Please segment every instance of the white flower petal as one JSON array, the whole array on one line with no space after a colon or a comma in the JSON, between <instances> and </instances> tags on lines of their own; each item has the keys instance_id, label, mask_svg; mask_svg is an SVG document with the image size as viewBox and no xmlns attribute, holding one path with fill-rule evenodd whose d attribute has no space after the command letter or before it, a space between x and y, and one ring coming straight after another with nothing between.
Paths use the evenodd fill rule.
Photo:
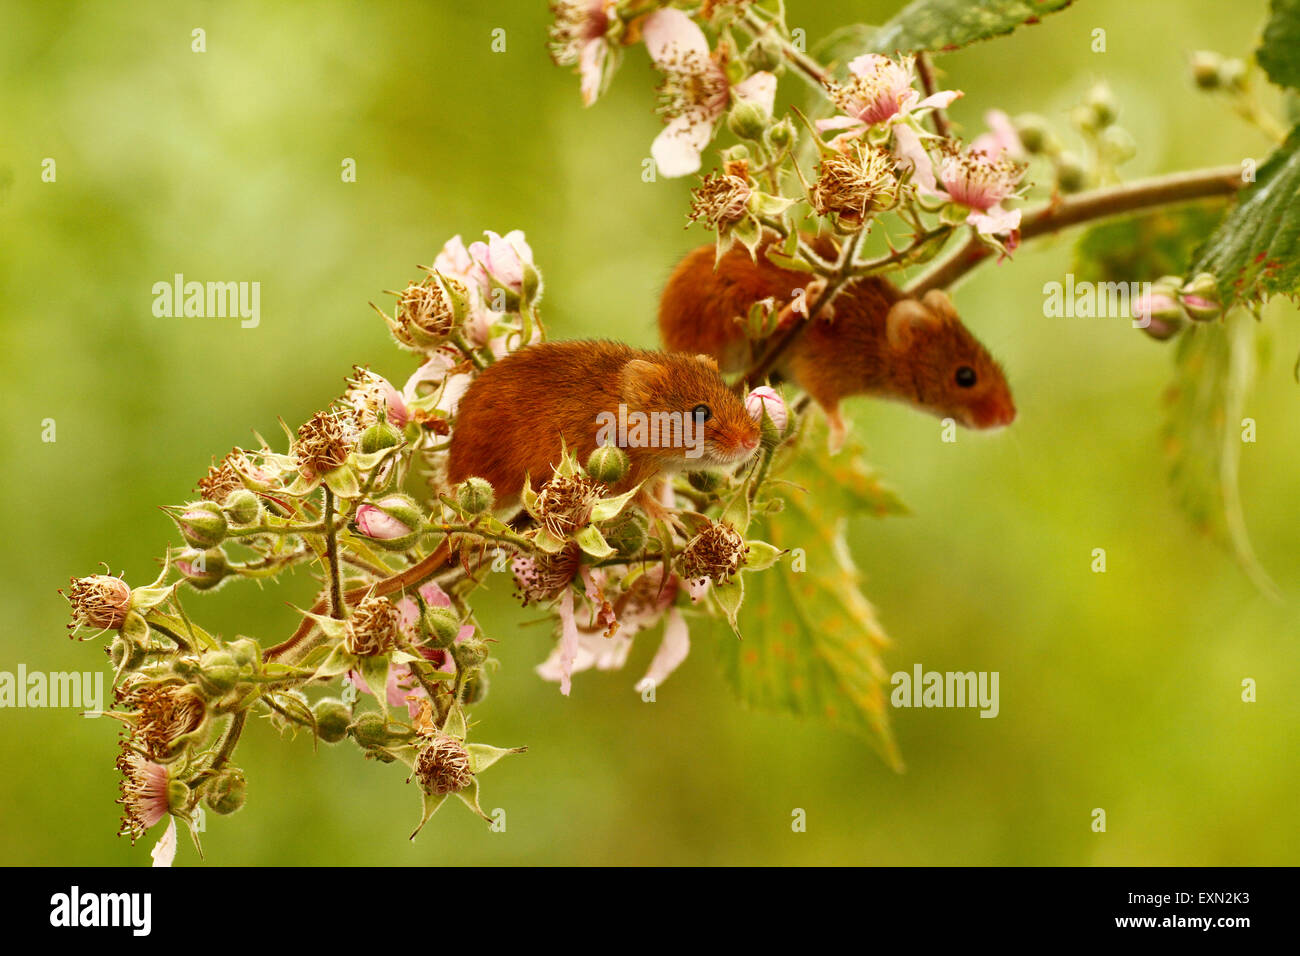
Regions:
<instances>
[{"instance_id":1,"label":"white flower petal","mask_svg":"<svg viewBox=\"0 0 1300 956\"><path fill-rule=\"evenodd\" d=\"M642 34L652 60L659 66L670 64L688 55L707 59L710 53L706 37L698 25L682 11L671 8L658 10L649 16L642 27Z\"/></svg>"},{"instance_id":2,"label":"white flower petal","mask_svg":"<svg viewBox=\"0 0 1300 956\"><path fill-rule=\"evenodd\" d=\"M904 122L894 124L892 128L894 135L894 155L900 160L902 165L913 170L911 182L923 193L933 194L937 192L932 160L922 144L919 136L911 126Z\"/></svg>"},{"instance_id":3,"label":"white flower petal","mask_svg":"<svg viewBox=\"0 0 1300 956\"><path fill-rule=\"evenodd\" d=\"M638 688L642 688L647 684L657 686L663 683L689 654L690 644L688 627L681 613L674 606L667 614L663 638L643 680L637 684Z\"/></svg>"},{"instance_id":4,"label":"white flower petal","mask_svg":"<svg viewBox=\"0 0 1300 956\"><path fill-rule=\"evenodd\" d=\"M652 145L651 153L659 173L671 179L697 172L701 165L700 154L712 138L712 122L693 114L686 114L673 119L659 134Z\"/></svg>"},{"instance_id":5,"label":"white flower petal","mask_svg":"<svg viewBox=\"0 0 1300 956\"><path fill-rule=\"evenodd\" d=\"M1010 233L1019 228L1021 217L1021 210L1007 210L995 205L985 212L972 211L966 221L977 229L979 233L986 235L998 235Z\"/></svg>"},{"instance_id":6,"label":"white flower petal","mask_svg":"<svg viewBox=\"0 0 1300 956\"><path fill-rule=\"evenodd\" d=\"M151 851L154 867L172 867L177 850L177 831L175 817L172 816L163 835Z\"/></svg>"}]
</instances>

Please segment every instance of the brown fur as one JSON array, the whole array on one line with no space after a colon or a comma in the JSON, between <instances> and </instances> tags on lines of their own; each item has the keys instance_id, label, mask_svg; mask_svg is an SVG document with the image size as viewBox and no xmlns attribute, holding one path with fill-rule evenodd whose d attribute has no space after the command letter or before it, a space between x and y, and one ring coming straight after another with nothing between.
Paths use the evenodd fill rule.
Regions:
<instances>
[{"instance_id":1,"label":"brown fur","mask_svg":"<svg viewBox=\"0 0 1300 956\"><path fill-rule=\"evenodd\" d=\"M528 474L535 488L547 480L567 447L582 465L596 448L599 412L617 413L621 402L631 411L691 413L696 405L707 404L713 415L705 424L705 453L701 459L686 458L686 448L626 447L630 463L629 473L616 490L623 491L664 471L736 464L756 449L760 430L745 410L744 403L725 386L712 359L636 349L608 341L569 341L544 343L524 348L494 363L475 379L460 401L450 444L448 479L455 484L474 474L491 482L501 505L515 501Z\"/></svg>"},{"instance_id":2,"label":"brown fur","mask_svg":"<svg viewBox=\"0 0 1300 956\"><path fill-rule=\"evenodd\" d=\"M863 394L904 402L941 417L951 417L968 427L991 427L1009 423L1015 413L1010 388L1000 367L960 320L943 294L931 294L921 303L906 298L886 278L868 277L853 281L833 300L831 320L819 319L797 339L777 370L791 379L833 416L844 397ZM725 254L714 269L715 248L710 244L691 251L674 270L663 292L659 313L660 332L668 349L713 354L725 371L742 371L752 358L749 343L735 317L744 317L754 302L770 296L785 304L814 278L808 274L782 269L770 262L760 249L756 263L739 245ZM968 365L976 372L976 384L970 388L957 385L957 369ZM888 316L900 302L911 303L895 312L897 333L891 341ZM818 251L827 252L822 239Z\"/></svg>"}]
</instances>

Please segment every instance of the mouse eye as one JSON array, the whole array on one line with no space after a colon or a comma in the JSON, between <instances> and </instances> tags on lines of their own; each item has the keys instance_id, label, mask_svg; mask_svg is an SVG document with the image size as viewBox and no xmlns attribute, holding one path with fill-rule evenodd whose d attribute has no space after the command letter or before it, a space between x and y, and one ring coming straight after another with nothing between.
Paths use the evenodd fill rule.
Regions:
<instances>
[{"instance_id":1,"label":"mouse eye","mask_svg":"<svg viewBox=\"0 0 1300 956\"><path fill-rule=\"evenodd\" d=\"M708 405L701 403L694 407L692 411L692 417L701 422L708 421L712 416L712 411Z\"/></svg>"},{"instance_id":2,"label":"mouse eye","mask_svg":"<svg viewBox=\"0 0 1300 956\"><path fill-rule=\"evenodd\" d=\"M960 387L965 388L973 387L976 383L977 377L975 370L969 366L962 366L957 369L955 377L956 384Z\"/></svg>"}]
</instances>

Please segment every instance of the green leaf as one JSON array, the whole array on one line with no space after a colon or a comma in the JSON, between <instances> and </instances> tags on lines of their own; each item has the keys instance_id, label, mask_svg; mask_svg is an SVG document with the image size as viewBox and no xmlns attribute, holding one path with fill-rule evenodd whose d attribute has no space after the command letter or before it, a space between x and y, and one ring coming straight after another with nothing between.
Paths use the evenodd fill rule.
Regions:
<instances>
[{"instance_id":1,"label":"green leaf","mask_svg":"<svg viewBox=\"0 0 1300 956\"><path fill-rule=\"evenodd\" d=\"M1037 23L1043 15L1061 10L1070 5L1073 0L915 0L876 32L872 46L875 52L888 55L926 51L951 51L975 42L1010 33L1019 26Z\"/></svg>"},{"instance_id":2,"label":"green leaf","mask_svg":"<svg viewBox=\"0 0 1300 956\"><path fill-rule=\"evenodd\" d=\"M385 655L372 655L358 659L359 670L367 685L378 702L381 711L387 718L387 683L390 666L389 658Z\"/></svg>"},{"instance_id":3,"label":"green leaf","mask_svg":"<svg viewBox=\"0 0 1300 956\"><path fill-rule=\"evenodd\" d=\"M501 748L485 744L476 743L467 745L466 749L469 754L472 772L477 775L490 767L505 756L526 752L527 747Z\"/></svg>"},{"instance_id":4,"label":"green leaf","mask_svg":"<svg viewBox=\"0 0 1300 956\"><path fill-rule=\"evenodd\" d=\"M870 501L879 514L880 496L840 482L825 448L824 430L804 436L802 449L789 462L785 510L774 520L759 518L755 523L763 538L777 547L803 550L762 573L746 575L747 597L739 619L743 641L720 641L723 672L728 682L743 700L756 707L821 718L840 728L865 735L893 768L901 770L902 763L889 725L888 674L879 653L890 643L863 593L844 537L845 501ZM884 500L896 502L891 492Z\"/></svg>"},{"instance_id":5,"label":"green leaf","mask_svg":"<svg viewBox=\"0 0 1300 956\"><path fill-rule=\"evenodd\" d=\"M1272 81L1279 86L1300 88L1300 58L1297 54L1300 49L1300 0L1270 0L1271 16L1264 31L1261 45L1256 54L1258 61Z\"/></svg>"},{"instance_id":6,"label":"green leaf","mask_svg":"<svg viewBox=\"0 0 1300 956\"><path fill-rule=\"evenodd\" d=\"M1191 272L1209 272L1216 275L1225 309L1234 303L1253 303L1273 294L1295 294L1300 287L1300 125L1291 131L1286 141L1258 170L1256 183L1244 191L1240 202L1226 217L1199 253Z\"/></svg>"},{"instance_id":7,"label":"green leaf","mask_svg":"<svg viewBox=\"0 0 1300 956\"><path fill-rule=\"evenodd\" d=\"M422 814L420 822L408 839L414 840L428 821L446 800L448 794L432 794L422 791Z\"/></svg>"},{"instance_id":8,"label":"green leaf","mask_svg":"<svg viewBox=\"0 0 1300 956\"><path fill-rule=\"evenodd\" d=\"M1178 338L1175 380L1168 393L1164 438L1169 467L1169 478L1178 504L1199 531L1233 550L1244 571L1265 594L1277 595L1276 587L1256 559L1244 523L1238 480L1239 461L1242 447L1240 427L1245 405L1254 377L1257 322L1239 310L1221 323L1195 323Z\"/></svg>"},{"instance_id":9,"label":"green leaf","mask_svg":"<svg viewBox=\"0 0 1300 956\"><path fill-rule=\"evenodd\" d=\"M714 584L710 590L718 606L723 612L729 624L738 637L741 633L738 627L738 613L743 603L745 591L745 587L742 575L736 574L724 583L720 584Z\"/></svg>"},{"instance_id":10,"label":"green leaf","mask_svg":"<svg viewBox=\"0 0 1300 956\"><path fill-rule=\"evenodd\" d=\"M597 523L609 520L617 516L631 499L641 489L641 482L635 487L617 497L600 499L592 507L590 521Z\"/></svg>"},{"instance_id":11,"label":"green leaf","mask_svg":"<svg viewBox=\"0 0 1300 956\"><path fill-rule=\"evenodd\" d=\"M583 552L599 560L612 556L616 552L607 542L597 527L593 525L588 525L575 535L575 540Z\"/></svg>"},{"instance_id":12,"label":"green leaf","mask_svg":"<svg viewBox=\"0 0 1300 956\"><path fill-rule=\"evenodd\" d=\"M1076 243L1073 270L1079 282L1121 282L1152 281L1164 275L1185 275L1197 248L1223 218L1225 203L1220 201L1185 205L1101 223L1088 229Z\"/></svg>"}]
</instances>

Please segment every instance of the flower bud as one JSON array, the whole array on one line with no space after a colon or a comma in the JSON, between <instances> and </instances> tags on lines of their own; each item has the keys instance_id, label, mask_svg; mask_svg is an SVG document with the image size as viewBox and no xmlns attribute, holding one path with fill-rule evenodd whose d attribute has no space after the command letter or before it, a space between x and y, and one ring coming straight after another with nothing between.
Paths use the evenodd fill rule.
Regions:
<instances>
[{"instance_id":1,"label":"flower bud","mask_svg":"<svg viewBox=\"0 0 1300 956\"><path fill-rule=\"evenodd\" d=\"M749 416L762 425L763 439L767 444L774 444L785 431L788 423L788 410L780 394L769 386L761 386L751 391L744 401Z\"/></svg>"},{"instance_id":2,"label":"flower bud","mask_svg":"<svg viewBox=\"0 0 1300 956\"><path fill-rule=\"evenodd\" d=\"M586 472L594 480L611 486L616 484L626 476L629 466L628 456L623 450L614 445L606 444L594 450L586 462Z\"/></svg>"},{"instance_id":3,"label":"flower bud","mask_svg":"<svg viewBox=\"0 0 1300 956\"><path fill-rule=\"evenodd\" d=\"M396 446L402 442L402 434L398 429L388 422L382 410L378 419L363 432L357 446L363 454L374 454Z\"/></svg>"},{"instance_id":4,"label":"flower bud","mask_svg":"<svg viewBox=\"0 0 1300 956\"><path fill-rule=\"evenodd\" d=\"M477 477L470 477L460 484L457 490L457 502L462 511L471 516L490 512L494 505L494 491L492 485L484 479Z\"/></svg>"},{"instance_id":5,"label":"flower bud","mask_svg":"<svg viewBox=\"0 0 1300 956\"><path fill-rule=\"evenodd\" d=\"M1220 85L1227 90L1233 92L1241 92L1245 90L1247 85L1247 66L1241 59L1232 58L1223 60L1218 71Z\"/></svg>"},{"instance_id":6,"label":"flower bud","mask_svg":"<svg viewBox=\"0 0 1300 956\"><path fill-rule=\"evenodd\" d=\"M480 666L488 658L488 650L486 644L476 637L471 637L465 640L452 644L451 652L458 669L463 672L468 672Z\"/></svg>"},{"instance_id":7,"label":"flower bud","mask_svg":"<svg viewBox=\"0 0 1300 956\"><path fill-rule=\"evenodd\" d=\"M783 54L780 42L776 37L768 33L764 33L751 44L745 55L745 62L754 71L760 71L773 72L782 62Z\"/></svg>"},{"instance_id":8,"label":"flower bud","mask_svg":"<svg viewBox=\"0 0 1300 956\"><path fill-rule=\"evenodd\" d=\"M352 719L351 710L338 698L328 697L318 701L312 709L319 738L328 743L336 743L346 738Z\"/></svg>"},{"instance_id":9,"label":"flower bud","mask_svg":"<svg viewBox=\"0 0 1300 956\"><path fill-rule=\"evenodd\" d=\"M188 505L173 517L187 543L200 550L214 547L223 541L227 532L227 520L220 507L214 502L203 500Z\"/></svg>"},{"instance_id":10,"label":"flower bud","mask_svg":"<svg viewBox=\"0 0 1300 956\"><path fill-rule=\"evenodd\" d=\"M454 643L462 625L456 614L448 608L431 606L427 606L424 611L423 618L424 627L430 636L432 645L436 648L443 649L451 647Z\"/></svg>"},{"instance_id":11,"label":"flower bud","mask_svg":"<svg viewBox=\"0 0 1300 956\"><path fill-rule=\"evenodd\" d=\"M178 779L168 779L166 787L166 792L168 812L173 813L182 813L186 811L187 806L191 791L187 784L183 781Z\"/></svg>"},{"instance_id":12,"label":"flower bud","mask_svg":"<svg viewBox=\"0 0 1300 956\"><path fill-rule=\"evenodd\" d=\"M481 667L468 674L462 688L461 700L466 705L473 705L482 701L488 695L489 683L485 670Z\"/></svg>"},{"instance_id":13,"label":"flower bud","mask_svg":"<svg viewBox=\"0 0 1300 956\"><path fill-rule=\"evenodd\" d=\"M787 118L768 128L766 135L767 143L775 152L779 152L789 147L795 141L795 129L792 122Z\"/></svg>"},{"instance_id":14,"label":"flower bud","mask_svg":"<svg viewBox=\"0 0 1300 956\"><path fill-rule=\"evenodd\" d=\"M743 100L736 103L731 109L728 120L728 127L736 136L742 139L757 141L761 139L764 133L770 117L762 107L752 102Z\"/></svg>"},{"instance_id":15,"label":"flower bud","mask_svg":"<svg viewBox=\"0 0 1300 956\"><path fill-rule=\"evenodd\" d=\"M603 530L606 541L622 556L631 556L640 552L645 545L647 537L647 527L644 519L633 511L625 511L613 525Z\"/></svg>"},{"instance_id":16,"label":"flower bud","mask_svg":"<svg viewBox=\"0 0 1300 956\"><path fill-rule=\"evenodd\" d=\"M227 648L241 668L251 668L260 663L261 659L261 652L260 647L256 640L248 637L240 637L228 644Z\"/></svg>"},{"instance_id":17,"label":"flower bud","mask_svg":"<svg viewBox=\"0 0 1300 956\"><path fill-rule=\"evenodd\" d=\"M404 495L390 495L375 503L363 503L358 507L355 519L355 527L359 534L390 550L400 551L411 547L419 538L423 524L423 517L419 508L412 499Z\"/></svg>"},{"instance_id":18,"label":"flower bud","mask_svg":"<svg viewBox=\"0 0 1300 956\"><path fill-rule=\"evenodd\" d=\"M367 750L386 746L390 739L385 718L378 711L367 711L358 715L348 729L358 745Z\"/></svg>"},{"instance_id":19,"label":"flower bud","mask_svg":"<svg viewBox=\"0 0 1300 956\"><path fill-rule=\"evenodd\" d=\"M262 508L260 498L253 492L245 487L233 491L226 497L222 509L229 522L238 526L249 525L257 522L260 517Z\"/></svg>"},{"instance_id":20,"label":"flower bud","mask_svg":"<svg viewBox=\"0 0 1300 956\"><path fill-rule=\"evenodd\" d=\"M1213 273L1198 273L1194 278L1179 289L1178 296L1179 301L1192 319L1196 321L1213 321L1221 315L1222 309L1217 281Z\"/></svg>"},{"instance_id":21,"label":"flower bud","mask_svg":"<svg viewBox=\"0 0 1300 956\"><path fill-rule=\"evenodd\" d=\"M725 479L721 474L711 471L692 471L687 474L687 482L696 490L707 493L715 492L725 484Z\"/></svg>"},{"instance_id":22,"label":"flower bud","mask_svg":"<svg viewBox=\"0 0 1300 956\"><path fill-rule=\"evenodd\" d=\"M241 769L230 767L219 771L209 784L204 798L207 806L215 812L224 815L233 813L241 808L245 804L247 787L245 776Z\"/></svg>"},{"instance_id":23,"label":"flower bud","mask_svg":"<svg viewBox=\"0 0 1300 956\"><path fill-rule=\"evenodd\" d=\"M1098 83L1090 90L1085 99L1085 107L1087 111L1087 121L1091 128L1100 130L1110 126L1117 117L1117 108L1112 94L1108 85L1104 83Z\"/></svg>"},{"instance_id":24,"label":"flower bud","mask_svg":"<svg viewBox=\"0 0 1300 956\"><path fill-rule=\"evenodd\" d=\"M176 565L189 584L197 590L208 590L220 584L227 576L228 566L226 555L219 547L206 550L187 550L177 557Z\"/></svg>"},{"instance_id":25,"label":"flower bud","mask_svg":"<svg viewBox=\"0 0 1300 956\"><path fill-rule=\"evenodd\" d=\"M1222 57L1216 52L1203 50L1192 52L1190 62L1193 80L1198 87L1204 90L1214 90L1219 88L1221 80L1219 71L1222 64Z\"/></svg>"},{"instance_id":26,"label":"flower bud","mask_svg":"<svg viewBox=\"0 0 1300 956\"><path fill-rule=\"evenodd\" d=\"M1086 171L1081 161L1073 154L1069 152L1063 152L1055 159L1057 184L1061 191L1067 193L1077 192L1084 187L1086 178Z\"/></svg>"},{"instance_id":27,"label":"flower bud","mask_svg":"<svg viewBox=\"0 0 1300 956\"><path fill-rule=\"evenodd\" d=\"M1012 123L1026 153L1037 154L1043 152L1047 145L1049 137L1049 128L1045 119L1037 114L1028 113L1019 115Z\"/></svg>"},{"instance_id":28,"label":"flower bud","mask_svg":"<svg viewBox=\"0 0 1300 956\"><path fill-rule=\"evenodd\" d=\"M241 671L233 654L227 651L209 651L202 656L195 678L198 684L208 699L220 697L233 689L238 681Z\"/></svg>"}]
</instances>

